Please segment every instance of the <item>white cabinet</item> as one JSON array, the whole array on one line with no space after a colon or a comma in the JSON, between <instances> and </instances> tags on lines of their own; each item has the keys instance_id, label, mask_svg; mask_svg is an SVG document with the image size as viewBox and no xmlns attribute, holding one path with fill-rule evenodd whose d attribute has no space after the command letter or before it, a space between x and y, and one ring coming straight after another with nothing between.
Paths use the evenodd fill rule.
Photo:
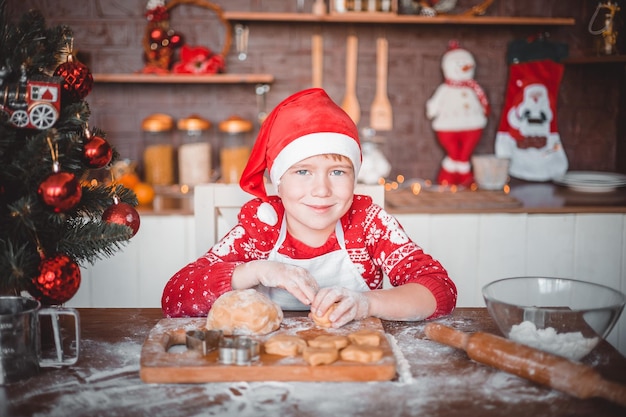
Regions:
<instances>
[{"instance_id":1,"label":"white cabinet","mask_svg":"<svg viewBox=\"0 0 626 417\"><path fill-rule=\"evenodd\" d=\"M170 277L187 263L195 259L195 234L193 228L193 215L142 215L139 231L124 248L112 257L99 261L94 265L81 269L82 281L78 292L66 305L74 307L160 307L161 294L165 284Z\"/></svg>"},{"instance_id":2,"label":"white cabinet","mask_svg":"<svg viewBox=\"0 0 626 417\"><path fill-rule=\"evenodd\" d=\"M529 275L558 276L596 282L626 292L626 214L498 214L402 214L396 216L407 232L423 249L441 262L457 285L459 294L458 307L484 307L481 290L485 284L500 278ZM626 355L626 312L621 317L608 339L614 346L618 346L622 354Z\"/></svg>"},{"instance_id":3,"label":"white cabinet","mask_svg":"<svg viewBox=\"0 0 626 417\"><path fill-rule=\"evenodd\" d=\"M458 307L484 307L480 288L487 283L500 278L527 275L539 275L567 277L601 283L626 292L626 214L499 214L400 214L396 216L410 236L427 252L442 262L457 285L459 294ZM194 217L190 215L143 215L139 232L121 252L82 270L82 284L77 294L67 305L78 307L160 307L162 289L169 278L178 270L197 257L195 242ZM624 314L608 338L626 356L626 314Z\"/></svg>"}]
</instances>

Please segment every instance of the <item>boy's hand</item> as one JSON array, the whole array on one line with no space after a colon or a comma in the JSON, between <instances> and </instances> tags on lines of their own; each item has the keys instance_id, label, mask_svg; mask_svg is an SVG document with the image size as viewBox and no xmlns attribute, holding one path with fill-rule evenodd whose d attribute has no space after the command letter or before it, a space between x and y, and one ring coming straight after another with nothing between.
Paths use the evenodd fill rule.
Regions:
<instances>
[{"instance_id":1,"label":"boy's hand","mask_svg":"<svg viewBox=\"0 0 626 417\"><path fill-rule=\"evenodd\" d=\"M360 292L341 287L328 287L320 289L312 303L311 308L318 316L323 316L328 308L334 304L338 303L334 311L329 317L333 327L338 328L353 320L360 320L369 317L369 300L364 292Z\"/></svg>"},{"instance_id":2,"label":"boy's hand","mask_svg":"<svg viewBox=\"0 0 626 417\"><path fill-rule=\"evenodd\" d=\"M234 288L250 288L260 284L269 287L280 288L286 290L301 302L306 305L310 305L319 289L317 282L313 276L305 269L300 267L279 262L264 260L259 260L240 265L234 270L232 284Z\"/></svg>"}]
</instances>

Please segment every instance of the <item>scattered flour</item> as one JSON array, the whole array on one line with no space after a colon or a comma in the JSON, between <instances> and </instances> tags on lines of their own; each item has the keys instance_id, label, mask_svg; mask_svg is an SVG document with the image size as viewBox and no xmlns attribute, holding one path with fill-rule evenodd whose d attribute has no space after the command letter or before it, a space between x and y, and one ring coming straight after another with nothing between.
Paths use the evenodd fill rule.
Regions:
<instances>
[{"instance_id":1,"label":"scattered flour","mask_svg":"<svg viewBox=\"0 0 626 417\"><path fill-rule=\"evenodd\" d=\"M45 373L35 380L18 385L7 395L10 403L4 414L0 403L0 415L15 416L9 410L22 404L39 404L31 417L120 417L130 415L149 415L153 417L169 417L173 415L198 416L231 416L250 417L279 415L285 417L326 415L355 416L367 414L379 416L419 416L442 413L466 406L470 402L479 402L487 416L491 410L498 410L498 415L514 414L520 407L540 405L549 409L563 403L555 402L563 394L528 382L520 378L471 361L464 352L423 338L423 324L399 329L387 337L397 361L397 378L391 381L322 383L314 382L235 382L196 384L146 384L139 379L140 339L126 340L114 344L87 340L83 352L90 358L69 370L57 370ZM290 332L296 333L302 329L302 323L293 320L287 327ZM460 369L453 362L462 362Z\"/></svg>"},{"instance_id":2,"label":"scattered flour","mask_svg":"<svg viewBox=\"0 0 626 417\"><path fill-rule=\"evenodd\" d=\"M599 342L599 337L586 338L579 332L557 333L555 329L551 327L543 329L537 329L534 323L530 321L523 321L522 323L513 326L509 334L510 339L529 346L573 360L579 360L588 354Z\"/></svg>"}]
</instances>

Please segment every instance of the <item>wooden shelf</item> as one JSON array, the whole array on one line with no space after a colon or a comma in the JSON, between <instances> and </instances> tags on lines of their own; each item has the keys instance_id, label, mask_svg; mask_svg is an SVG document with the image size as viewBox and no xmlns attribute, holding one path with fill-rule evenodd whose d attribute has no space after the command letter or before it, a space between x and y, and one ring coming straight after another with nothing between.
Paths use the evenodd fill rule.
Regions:
<instances>
[{"instance_id":1,"label":"wooden shelf","mask_svg":"<svg viewBox=\"0 0 626 417\"><path fill-rule=\"evenodd\" d=\"M587 56L576 56L567 58L562 61L563 64L622 64L626 64L626 55L591 55Z\"/></svg>"},{"instance_id":2,"label":"wooden shelf","mask_svg":"<svg viewBox=\"0 0 626 417\"><path fill-rule=\"evenodd\" d=\"M274 76L270 74L224 74L202 75L180 74L166 74L162 75L152 74L124 74L103 73L99 74L93 74L94 81L100 83L132 83L155 84L243 84L274 83Z\"/></svg>"},{"instance_id":3,"label":"wooden shelf","mask_svg":"<svg viewBox=\"0 0 626 417\"><path fill-rule=\"evenodd\" d=\"M429 17L413 15L399 15L391 13L371 13L367 12L357 13L353 12L319 15L308 13L279 13L224 11L224 18L231 21L256 21L279 22L301 22L324 23L372 23L395 24L445 24L468 25L533 25L566 26L575 24L574 18L520 17L482 16L474 17L447 15L442 15L434 17Z\"/></svg>"}]
</instances>

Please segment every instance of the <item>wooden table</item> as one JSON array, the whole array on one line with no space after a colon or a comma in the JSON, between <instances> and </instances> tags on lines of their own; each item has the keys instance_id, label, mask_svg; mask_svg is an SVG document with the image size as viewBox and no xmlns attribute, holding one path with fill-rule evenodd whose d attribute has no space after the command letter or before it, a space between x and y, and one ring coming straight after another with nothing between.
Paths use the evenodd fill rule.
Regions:
<instances>
[{"instance_id":1,"label":"wooden table","mask_svg":"<svg viewBox=\"0 0 626 417\"><path fill-rule=\"evenodd\" d=\"M81 357L75 366L61 369L45 369L36 377L0 388L0 416L165 416L169 417L205 415L216 416L493 416L625 416L626 410L600 399L580 400L469 360L464 352L424 339L424 323L384 322L385 330L393 336L400 350L398 378L392 381L359 383L250 382L192 384L145 384L139 378L140 351L145 337L162 316L160 309L80 309L82 337ZM626 383L626 359L606 342L585 358L584 362L596 368L605 378ZM499 334L485 308L458 308L453 315L437 321L467 332L482 331Z\"/></svg>"}]
</instances>

